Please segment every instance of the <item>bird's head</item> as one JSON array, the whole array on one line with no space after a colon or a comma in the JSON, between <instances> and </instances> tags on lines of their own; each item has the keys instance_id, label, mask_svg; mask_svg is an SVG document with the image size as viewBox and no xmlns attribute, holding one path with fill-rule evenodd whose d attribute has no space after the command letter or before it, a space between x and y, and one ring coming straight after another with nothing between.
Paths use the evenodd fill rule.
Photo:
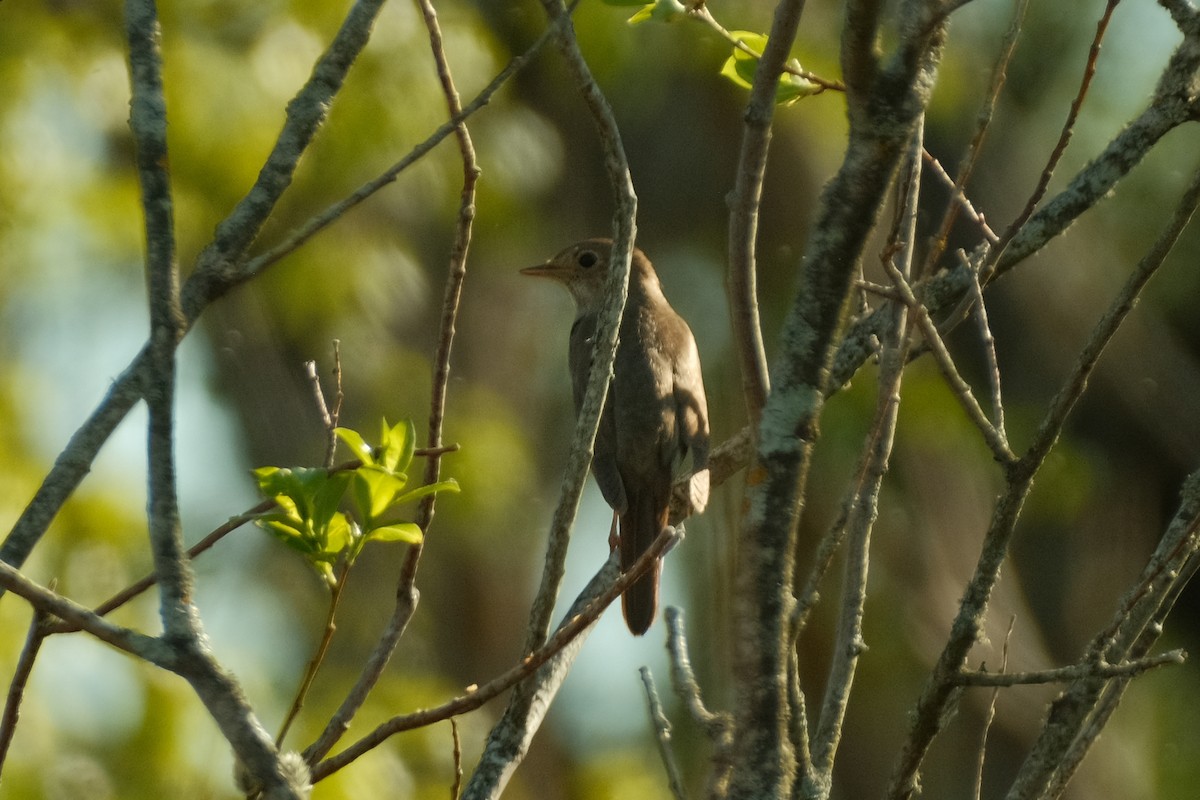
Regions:
<instances>
[{"instance_id":1,"label":"bird's head","mask_svg":"<svg viewBox=\"0 0 1200 800\"><path fill-rule=\"evenodd\" d=\"M598 310L603 298L605 281L609 270L612 242L606 239L590 239L575 244L561 251L545 263L522 269L521 274L554 279L565 286L572 296L580 312Z\"/></svg>"}]
</instances>

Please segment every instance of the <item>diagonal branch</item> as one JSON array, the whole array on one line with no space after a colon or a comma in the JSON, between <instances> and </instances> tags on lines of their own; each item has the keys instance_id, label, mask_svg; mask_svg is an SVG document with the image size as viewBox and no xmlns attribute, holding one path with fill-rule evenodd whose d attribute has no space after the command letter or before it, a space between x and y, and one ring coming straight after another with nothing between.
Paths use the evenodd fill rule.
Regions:
<instances>
[{"instance_id":1,"label":"diagonal branch","mask_svg":"<svg viewBox=\"0 0 1200 800\"><path fill-rule=\"evenodd\" d=\"M901 304L893 305L893 323L883 344L875 412L860 459L846 521L846 555L837 633L816 732L810 745L811 774L803 776L816 787L831 787L836 756L858 661L866 646L862 634L862 622L866 601L871 531L878 512L879 495L891 455L899 411L903 373L909 349L907 308ZM899 194L900 211L892 238L893 247L899 249L899 265L892 264L891 256L883 258L889 269L902 283L912 272L917 244L916 232L924 134L923 119L918 119L907 157L907 169Z\"/></svg>"},{"instance_id":2,"label":"diagonal branch","mask_svg":"<svg viewBox=\"0 0 1200 800\"><path fill-rule=\"evenodd\" d=\"M419 0L437 70L451 120L459 120L454 127L463 164L464 178L455 240L452 249L442 308L439 340L434 360L434 374L428 432L428 448L432 452L426 463L424 480L427 485L439 481L443 423L450 372L450 359L463 284L466 276L466 263L475 211L475 187L480 172L471 139L463 118L463 109L449 69L436 12L429 0ZM304 752L305 761L311 765L324 757L345 732L383 673L415 610L419 595L415 587L416 574L423 546L419 544L410 547L399 577L393 614L354 684L320 735ZM427 533L433 519L436 495L430 494L423 499L419 508L417 522L423 533ZM501 81L498 77L491 85L498 86Z\"/></svg>"},{"instance_id":3,"label":"diagonal branch","mask_svg":"<svg viewBox=\"0 0 1200 800\"><path fill-rule=\"evenodd\" d=\"M616 350L619 324L625 304L636 225L637 200L617 122L579 47L568 10L560 0L543 0L544 9L557 34L555 41L563 57L569 75L582 96L598 134L614 202L612 263L605 288L606 299L598 322L588 386L579 411L559 501L552 519L541 581L531 611L525 649L532 652L545 643L563 577L570 534L591 461L596 432L609 387ZM563 675L545 670L516 686L502 718L493 728L480 763L465 788L464 799L498 798L522 758Z\"/></svg>"},{"instance_id":4,"label":"diagonal branch","mask_svg":"<svg viewBox=\"0 0 1200 800\"><path fill-rule=\"evenodd\" d=\"M778 4L764 51L758 62L747 108L735 181L730 197L728 258L729 266L727 282L735 347L741 368L744 399L751 425L757 424L771 386L759 316L756 286L756 245L759 211L771 137L776 94L784 66L797 33L805 0L785 0Z\"/></svg>"}]
</instances>

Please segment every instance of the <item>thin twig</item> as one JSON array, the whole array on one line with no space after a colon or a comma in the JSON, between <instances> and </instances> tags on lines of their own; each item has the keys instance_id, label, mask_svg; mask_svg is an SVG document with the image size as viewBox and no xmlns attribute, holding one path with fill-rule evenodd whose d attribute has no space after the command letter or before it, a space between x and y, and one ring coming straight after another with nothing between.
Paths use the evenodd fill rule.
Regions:
<instances>
[{"instance_id":1,"label":"thin twig","mask_svg":"<svg viewBox=\"0 0 1200 800\"><path fill-rule=\"evenodd\" d=\"M757 426L770 388L770 380L758 306L756 247L759 215L775 106L776 94L788 54L796 37L804 0L787 0L778 4L767 43L760 55L746 111L734 186L729 196L728 253L729 264L727 279L733 335L742 377L743 397L752 429ZM734 43L744 45L716 22L705 5L699 3L688 12L694 18L704 21Z\"/></svg>"},{"instance_id":2,"label":"thin twig","mask_svg":"<svg viewBox=\"0 0 1200 800\"><path fill-rule=\"evenodd\" d=\"M1163 264L1200 202L1200 171L1197 171L1181 198L1170 220L1145 256L1140 261L1088 339L1070 375L1052 402L1023 460L1028 461L1042 459L1059 435L1066 418L1085 389L1089 377L1104 350L1135 305L1142 289Z\"/></svg>"},{"instance_id":3,"label":"thin twig","mask_svg":"<svg viewBox=\"0 0 1200 800\"><path fill-rule=\"evenodd\" d=\"M965 209L982 228L986 239L994 245L999 239L984 222L982 216L976 213L965 194L965 189L970 180L979 157L994 115L999 96L1007 79L1007 70L1014 54L1030 0L1015 0L1013 18L1004 36L999 54L993 66L988 95L976 118L975 132L958 167L957 177L950 181L954 195L947 207L941 224L925 261L926 266L919 275L932 273L945 249L951 231L960 209ZM945 174L934 159L936 173Z\"/></svg>"},{"instance_id":4,"label":"thin twig","mask_svg":"<svg viewBox=\"0 0 1200 800\"><path fill-rule=\"evenodd\" d=\"M315 404L325 432L326 445L323 463L327 469L332 467L336 449L337 441L334 424L323 393L317 368L315 361L309 360L304 363L305 372L310 384Z\"/></svg>"},{"instance_id":5,"label":"thin twig","mask_svg":"<svg viewBox=\"0 0 1200 800\"><path fill-rule=\"evenodd\" d=\"M704 0L695 0L687 10L687 17L708 26L736 49L760 61L765 57L766 53L759 54L743 40L735 36L714 18ZM845 91L846 86L839 81L824 78L806 70L784 63L780 66L781 71L793 75L811 83L816 87L815 94L825 90ZM790 49L794 37L788 39L788 48ZM788 50L784 49L785 58ZM770 46L770 39L768 39L768 49ZM773 29L771 35L777 32Z\"/></svg>"},{"instance_id":6,"label":"thin twig","mask_svg":"<svg viewBox=\"0 0 1200 800\"><path fill-rule=\"evenodd\" d=\"M1075 125L1095 73L1102 42L1112 15L1120 0L1108 0L1095 32L1078 90L1073 100L1057 141L1039 178L1038 182L1022 210L1001 236L999 244L993 248L987 263L982 271L981 282L986 285L1008 245L1031 217L1046 191L1052 176L1073 135Z\"/></svg>"},{"instance_id":7,"label":"thin twig","mask_svg":"<svg viewBox=\"0 0 1200 800\"><path fill-rule=\"evenodd\" d=\"M464 775L461 740L457 720L454 716L449 719L452 736L452 753L454 768L454 779L450 791L450 800L459 800Z\"/></svg>"},{"instance_id":8,"label":"thin twig","mask_svg":"<svg viewBox=\"0 0 1200 800\"><path fill-rule=\"evenodd\" d=\"M462 163L463 179L455 237L452 248L442 307L438 346L435 354L428 429L428 448L440 448L450 374L450 362L474 221L476 186L480 173L473 144L465 123L460 123L454 127ZM462 105L450 71L436 12L430 0L418 0L425 24L440 83L446 101L449 117L454 118L462 114ZM423 544L410 547L400 579L401 587L398 592L410 591L414 582ZM423 532L427 532L433 519L437 494L431 494L422 499L416 520ZM440 477L440 456L434 455L427 460L424 478L427 485L437 482Z\"/></svg>"},{"instance_id":9,"label":"thin twig","mask_svg":"<svg viewBox=\"0 0 1200 800\"><path fill-rule=\"evenodd\" d=\"M25 599L34 607L51 616L60 618L117 649L142 658L166 669L173 669L176 654L157 639L111 623L83 606L57 593L28 579L19 571L0 560L0 585L12 593Z\"/></svg>"},{"instance_id":10,"label":"thin twig","mask_svg":"<svg viewBox=\"0 0 1200 800\"><path fill-rule=\"evenodd\" d=\"M1001 375L996 351L995 340L989 324L982 288L977 273L972 272L972 287L973 307L984 346L984 353L989 381L992 406L991 421L1000 440L1007 441L1007 437L1001 387ZM966 256L960 252L963 258Z\"/></svg>"},{"instance_id":11,"label":"thin twig","mask_svg":"<svg viewBox=\"0 0 1200 800\"><path fill-rule=\"evenodd\" d=\"M952 679L955 683L965 686L992 687L1008 687L1022 685L1036 685L1067 682L1084 679L1132 678L1159 667L1186 663L1187 653L1181 649L1175 649L1158 655L1115 664L1087 662L1059 668L1011 673L964 670Z\"/></svg>"},{"instance_id":12,"label":"thin twig","mask_svg":"<svg viewBox=\"0 0 1200 800\"><path fill-rule=\"evenodd\" d=\"M3 716L0 720L0 773L2 773L20 715L20 710L30 675L46 636L44 625L49 616L41 609L35 606L32 616L25 643L19 656L7 694Z\"/></svg>"},{"instance_id":13,"label":"thin twig","mask_svg":"<svg viewBox=\"0 0 1200 800\"><path fill-rule=\"evenodd\" d=\"M345 398L342 381L342 367L340 353L340 340L335 338L332 342L333 356L332 374L334 379L335 389L334 407L330 410L330 420L333 427L337 427L340 423L341 414ZM332 467L332 462L328 465Z\"/></svg>"},{"instance_id":14,"label":"thin twig","mask_svg":"<svg viewBox=\"0 0 1200 800\"><path fill-rule=\"evenodd\" d=\"M453 133L475 113L491 102L494 95L542 49L554 34L555 26L550 26L521 54L513 58L470 102L400 159L378 176L365 183L345 198L334 203L293 230L284 240L247 262L244 271L250 275L258 274L298 248L319 232L339 219L348 211L397 179L400 174L417 162Z\"/></svg>"},{"instance_id":15,"label":"thin twig","mask_svg":"<svg viewBox=\"0 0 1200 800\"><path fill-rule=\"evenodd\" d=\"M663 766L667 776L668 787L675 800L687 800L687 794L679 767L671 747L671 723L664 711L649 667L644 666L638 669L647 701L647 707L651 726Z\"/></svg>"},{"instance_id":16,"label":"thin twig","mask_svg":"<svg viewBox=\"0 0 1200 800\"><path fill-rule=\"evenodd\" d=\"M275 740L276 747L280 749L292 724L304 705L306 698L326 656L336 630L336 615L349 575L351 565L350 561L343 561L338 578L330 588L330 597L324 627L313 656L309 662L292 703L282 722Z\"/></svg>"},{"instance_id":17,"label":"thin twig","mask_svg":"<svg viewBox=\"0 0 1200 800\"><path fill-rule=\"evenodd\" d=\"M908 349L908 316L905 304L893 305L893 320L884 337L875 412L860 459L846 521L846 556L837 631L823 699L811 748L811 774L804 777L819 786L831 785L835 760L858 661L866 647L862 634L862 620L866 601L871 531L878 512L879 494L890 458L899 411L902 377ZM919 191L921 183L924 124L920 117L912 134L904 178L897 187L897 220L890 237L889 252L898 252L898 264L893 264L890 254L884 259L901 281L911 274L915 257Z\"/></svg>"},{"instance_id":18,"label":"thin twig","mask_svg":"<svg viewBox=\"0 0 1200 800\"><path fill-rule=\"evenodd\" d=\"M806 696L801 685L800 668L800 661L797 650L793 647L789 654L787 666L787 695L793 718L790 722L789 736L796 753L799 769L798 774L802 777L802 781L816 774L813 764L812 753L813 749L811 739Z\"/></svg>"},{"instance_id":19,"label":"thin twig","mask_svg":"<svg viewBox=\"0 0 1200 800\"><path fill-rule=\"evenodd\" d=\"M991 694L985 713L981 733L972 795L975 800L980 800L982 793L983 776L987 750L988 737L995 717L1000 688L996 686ZM1010 642L1015 626L1016 616L1012 615L1003 642L1001 654L1000 674L1004 674L1007 668Z\"/></svg>"},{"instance_id":20,"label":"thin twig","mask_svg":"<svg viewBox=\"0 0 1200 800\"><path fill-rule=\"evenodd\" d=\"M187 550L186 554L189 559L194 559L236 529L275 508L276 502L268 498L250 509L229 519ZM92 611L98 616L105 616L129 602L156 584L158 579L156 573L150 573L95 607ZM79 629L64 620L47 624L47 634L69 633Z\"/></svg>"},{"instance_id":21,"label":"thin twig","mask_svg":"<svg viewBox=\"0 0 1200 800\"><path fill-rule=\"evenodd\" d=\"M939 232L938 237L948 237L950 228L953 224L959 211L965 211L973 223L978 226L985 241L994 244L999 238L986 221L983 214L976 209L960 184L961 178L957 179L951 178L939 160L927 151L923 151L924 162L932 168L933 175L950 189L952 193L943 223L945 230ZM936 238L926 258L926 265L935 264L945 246L944 238ZM929 271L927 267L921 274Z\"/></svg>"},{"instance_id":22,"label":"thin twig","mask_svg":"<svg viewBox=\"0 0 1200 800\"><path fill-rule=\"evenodd\" d=\"M1002 431L995 427L981 408L969 385L961 376L927 309L915 296L910 284L886 261L883 266L893 281L895 287L913 314L915 324L923 335L926 343L947 383L972 423L979 429L997 461L1007 466L1018 460L1012 452Z\"/></svg>"}]
</instances>

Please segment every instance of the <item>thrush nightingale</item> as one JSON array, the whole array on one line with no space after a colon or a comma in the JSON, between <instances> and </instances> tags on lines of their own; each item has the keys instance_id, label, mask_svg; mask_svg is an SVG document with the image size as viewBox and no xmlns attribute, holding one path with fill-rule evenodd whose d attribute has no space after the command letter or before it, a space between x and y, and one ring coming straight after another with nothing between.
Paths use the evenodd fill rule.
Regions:
<instances>
[{"instance_id":1,"label":"thrush nightingale","mask_svg":"<svg viewBox=\"0 0 1200 800\"><path fill-rule=\"evenodd\" d=\"M591 468L602 494L619 519L619 544L621 572L627 571L667 526L673 481L683 476L700 474L690 485L691 510L702 512L708 493L706 466L709 446L707 408L698 351L690 328L668 303L649 259L637 248L633 250L627 302L622 316L611 384L597 433ZM581 408L593 357L594 342L612 250L611 239L590 239L573 245L542 264L521 270L523 274L551 278L563 284L575 300L577 314L569 338L569 363L576 414ZM656 560L650 571L626 589L622 599L623 615L632 634L644 634L655 617L661 563Z\"/></svg>"}]
</instances>

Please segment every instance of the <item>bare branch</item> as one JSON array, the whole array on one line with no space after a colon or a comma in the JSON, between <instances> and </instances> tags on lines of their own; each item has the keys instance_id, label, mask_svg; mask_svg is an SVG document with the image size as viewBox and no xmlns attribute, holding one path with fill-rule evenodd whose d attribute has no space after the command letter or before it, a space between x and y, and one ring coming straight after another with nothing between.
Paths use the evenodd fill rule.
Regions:
<instances>
[{"instance_id":1,"label":"bare branch","mask_svg":"<svg viewBox=\"0 0 1200 800\"><path fill-rule=\"evenodd\" d=\"M1104 37L1110 20L1119 0L1108 0L1096 30L1077 93L1072 103L1056 144L1051 153L1036 186L1022 211L1001 236L1001 241L994 249L989 260L992 265L999 259L1008 244L1029 219L1045 193L1054 172L1072 137L1075 125L1096 70L1101 43ZM983 271L983 283L987 282L991 272L990 268Z\"/></svg>"},{"instance_id":2,"label":"bare branch","mask_svg":"<svg viewBox=\"0 0 1200 800\"><path fill-rule=\"evenodd\" d=\"M651 670L643 665L639 671L647 702L647 708L654 736L668 781L668 786L675 800L687 800L687 794L678 765L671 747L671 724L664 711L656 689Z\"/></svg>"},{"instance_id":3,"label":"bare branch","mask_svg":"<svg viewBox=\"0 0 1200 800\"><path fill-rule=\"evenodd\" d=\"M1040 461L1054 444L1068 415L1081 395L1094 368L1104 350L1135 305L1142 289L1163 264L1200 202L1200 171L1196 171L1167 225L1131 274L1108 310L1099 322L1080 354L1079 358L1068 379L1053 400L1023 460L1027 462Z\"/></svg>"},{"instance_id":4,"label":"bare branch","mask_svg":"<svg viewBox=\"0 0 1200 800\"><path fill-rule=\"evenodd\" d=\"M1000 440L1007 441L1001 386L1001 377L994 339L988 319L982 288L976 275L972 285L972 297L974 313L978 323L984 346L984 354L987 365L991 393L992 407L991 421ZM965 256L960 250L960 255Z\"/></svg>"},{"instance_id":5,"label":"bare branch","mask_svg":"<svg viewBox=\"0 0 1200 800\"><path fill-rule=\"evenodd\" d=\"M1081 663L1114 665L1141 660L1162 634L1165 616L1184 585L1193 577L1200 562L1200 472L1194 472L1184 481L1180 505L1137 582L1120 601L1109 625L1093 638ZM1079 676L1052 704L1047 722L1018 774L1009 796L1015 798L1030 798L1044 795L1051 787L1060 792L1075 771L1123 695L1130 676L1103 678Z\"/></svg>"},{"instance_id":6,"label":"bare branch","mask_svg":"<svg viewBox=\"0 0 1200 800\"><path fill-rule=\"evenodd\" d=\"M966 210L981 227L987 240L995 245L999 239L983 221L982 216L976 213L965 194L965 188L969 182L980 154L993 117L998 99L1007 77L1007 68L1013 56L1030 0L1015 0L1014 16L1002 42L1001 51L993 67L989 93L976 118L975 131L958 168L957 176L950 182L954 196L948 205L938 232L935 237L921 274L932 273L944 250L960 208ZM939 163L935 168L943 175Z\"/></svg>"},{"instance_id":7,"label":"bare branch","mask_svg":"<svg viewBox=\"0 0 1200 800\"><path fill-rule=\"evenodd\" d=\"M716 713L709 710L703 702L700 687L691 665L684 628L682 611L673 606L668 606L663 613L667 629L667 646L671 667L671 679L674 690L695 722L702 727L711 741L713 749L711 760L713 767L709 774L707 796L712 798L725 796L731 767L731 752L733 731L733 718L727 713Z\"/></svg>"},{"instance_id":8,"label":"bare branch","mask_svg":"<svg viewBox=\"0 0 1200 800\"><path fill-rule=\"evenodd\" d=\"M826 686L811 750L811 774L803 778L821 787L831 785L835 759L858 660L866 648L862 635L862 620L866 601L870 537L878 511L879 494L890 458L900 406L900 390L908 348L908 316L904 306L898 304L893 307L893 322L883 343L875 413L860 459L846 521L846 555L839 619ZM918 118L907 156L907 170L897 192L899 211L889 250L899 250L899 265L892 265L890 256L884 258L900 280L911 274L915 256L919 190L921 183L924 127L923 119Z\"/></svg>"},{"instance_id":9,"label":"bare branch","mask_svg":"<svg viewBox=\"0 0 1200 800\"><path fill-rule=\"evenodd\" d=\"M242 257L290 181L292 171L320 124L353 61L363 46L382 0L360 1L351 10L333 43L318 63L306 85L289 105L288 119L257 183L218 229L216 240L199 256L197 265L180 293L179 304L185 319L180 337L190 328L206 305L255 272L252 263L240 272L231 263ZM68 497L83 480L100 449L124 417L145 392L150 359L148 342L114 383L104 399L72 437L0 548L0 559L19 568L24 563ZM165 172L165 160L158 168Z\"/></svg>"},{"instance_id":10,"label":"bare branch","mask_svg":"<svg viewBox=\"0 0 1200 800\"><path fill-rule=\"evenodd\" d=\"M464 775L462 763L462 749L457 720L452 716L449 721L451 727L453 747L452 752L454 767L454 780L451 786L450 795L451 800L458 800L461 793L462 782Z\"/></svg>"},{"instance_id":11,"label":"bare branch","mask_svg":"<svg viewBox=\"0 0 1200 800\"><path fill-rule=\"evenodd\" d=\"M729 198L728 289L735 347L740 363L744 398L751 427L757 425L770 388L770 382L758 308L756 246L758 221L777 91L785 62L795 39L804 5L804 0L785 0L777 4L770 34L758 63L747 107L735 183Z\"/></svg>"},{"instance_id":12,"label":"bare branch","mask_svg":"<svg viewBox=\"0 0 1200 800\"><path fill-rule=\"evenodd\" d=\"M988 738L995 716L1000 687L996 687L992 691L985 714L981 732L977 764L972 795L975 800L980 800L982 793L983 774L986 759ZM1015 627L1016 619L1015 615L1010 618L1002 648L1001 655L1000 674L1006 673L1011 639Z\"/></svg>"},{"instance_id":13,"label":"bare branch","mask_svg":"<svg viewBox=\"0 0 1200 800\"><path fill-rule=\"evenodd\" d=\"M189 321L194 321L205 306L254 273L243 258L291 182L297 165L323 123L351 67L367 43L384 0L356 0L330 45L317 61L308 80L288 105L284 125L253 186L216 229L213 242L199 254L195 270L184 288L183 307Z\"/></svg>"},{"instance_id":14,"label":"bare branch","mask_svg":"<svg viewBox=\"0 0 1200 800\"><path fill-rule=\"evenodd\" d=\"M984 687L1006 687L1069 682L1084 679L1130 678L1160 667L1170 665L1182 665L1186 660L1186 653L1181 649L1175 649L1159 655L1113 664L1104 663L1084 663L1053 669L1012 673L962 670L954 680L958 685Z\"/></svg>"},{"instance_id":15,"label":"bare branch","mask_svg":"<svg viewBox=\"0 0 1200 800\"><path fill-rule=\"evenodd\" d=\"M23 573L0 561L0 585L29 602L32 606L45 614L60 618L73 625L75 630L82 630L118 649L137 656L166 669L173 669L174 653L157 639L111 623L82 606L59 594L26 578Z\"/></svg>"},{"instance_id":16,"label":"bare branch","mask_svg":"<svg viewBox=\"0 0 1200 800\"><path fill-rule=\"evenodd\" d=\"M20 711L29 677L46 636L44 625L49 616L42 609L34 607L32 616L25 643L18 658L8 690L3 716L0 720L0 773L6 760L20 715Z\"/></svg>"},{"instance_id":17,"label":"bare branch","mask_svg":"<svg viewBox=\"0 0 1200 800\"><path fill-rule=\"evenodd\" d=\"M1012 452L1001 430L995 426L981 408L970 387L960 374L928 311L915 296L911 287L900 273L889 263L885 262L884 266L905 303L913 313L914 321L924 337L926 343L946 381L970 420L981 432L995 459L1002 464L1011 465L1018 459Z\"/></svg>"}]
</instances>

